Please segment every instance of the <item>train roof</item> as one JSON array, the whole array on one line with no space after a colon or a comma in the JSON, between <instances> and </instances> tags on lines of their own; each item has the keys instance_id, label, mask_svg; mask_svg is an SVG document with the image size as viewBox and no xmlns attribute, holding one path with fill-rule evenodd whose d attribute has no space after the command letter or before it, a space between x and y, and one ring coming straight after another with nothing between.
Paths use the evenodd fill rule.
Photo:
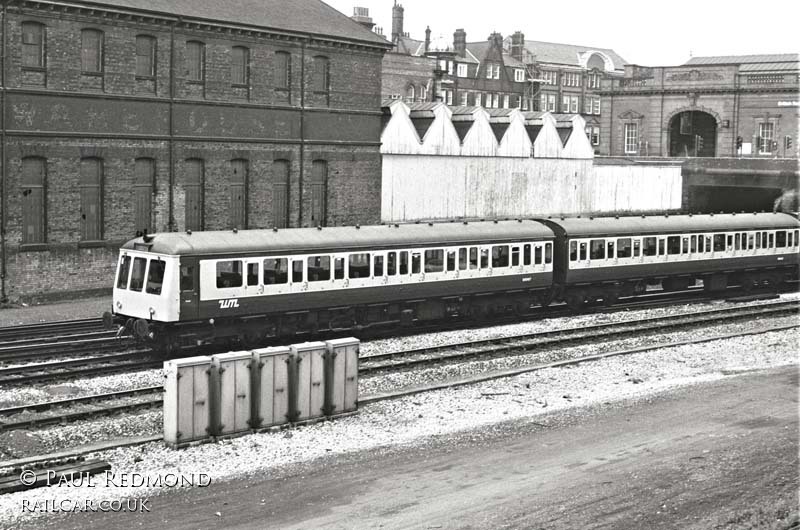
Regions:
<instances>
[{"instance_id":1,"label":"train roof","mask_svg":"<svg viewBox=\"0 0 800 530\"><path fill-rule=\"evenodd\" d=\"M122 249L141 250L167 255L215 255L261 253L293 253L381 248L389 247L450 245L526 239L554 239L552 230L535 220L508 221L433 223L336 227L263 230L216 231L159 233L147 236L147 242L141 237L129 241L123 245Z\"/></svg>"},{"instance_id":2,"label":"train roof","mask_svg":"<svg viewBox=\"0 0 800 530\"><path fill-rule=\"evenodd\" d=\"M647 234L666 233L713 232L765 229L783 229L800 227L800 222L792 216L782 213L741 213L734 214L673 215L628 217L583 217L543 220L559 234L562 230L569 237Z\"/></svg>"}]
</instances>

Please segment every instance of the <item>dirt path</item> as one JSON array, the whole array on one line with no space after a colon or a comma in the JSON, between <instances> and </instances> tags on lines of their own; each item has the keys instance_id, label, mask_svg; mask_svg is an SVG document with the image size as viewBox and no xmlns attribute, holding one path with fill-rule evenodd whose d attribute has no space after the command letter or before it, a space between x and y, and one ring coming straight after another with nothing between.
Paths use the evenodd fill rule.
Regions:
<instances>
[{"instance_id":1,"label":"dirt path","mask_svg":"<svg viewBox=\"0 0 800 530\"><path fill-rule=\"evenodd\" d=\"M260 477L152 498L151 514L81 514L48 521L60 528L102 527L107 530L135 527L183 529L208 528L516 528L554 529L595 528L633 529L711 528L734 518L745 518L748 527L773 516L776 506L792 506L798 490L797 367L790 367L732 377L641 402L608 404L598 409L536 419L542 424L519 422L499 425L489 430L429 441L425 446L383 450L324 461L284 478Z\"/></svg>"}]
</instances>

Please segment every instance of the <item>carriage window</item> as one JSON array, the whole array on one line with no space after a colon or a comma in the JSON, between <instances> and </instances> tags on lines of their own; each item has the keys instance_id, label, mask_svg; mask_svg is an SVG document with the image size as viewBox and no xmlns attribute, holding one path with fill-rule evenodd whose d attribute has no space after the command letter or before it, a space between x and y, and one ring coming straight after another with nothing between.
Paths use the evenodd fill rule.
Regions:
<instances>
[{"instance_id":1,"label":"carriage window","mask_svg":"<svg viewBox=\"0 0 800 530\"><path fill-rule=\"evenodd\" d=\"M721 251L725 250L725 234L716 234L713 236L714 252Z\"/></svg>"},{"instance_id":2,"label":"carriage window","mask_svg":"<svg viewBox=\"0 0 800 530\"><path fill-rule=\"evenodd\" d=\"M673 255L680 253L680 236L671 236L667 238L667 250L668 254Z\"/></svg>"},{"instance_id":3,"label":"carriage window","mask_svg":"<svg viewBox=\"0 0 800 530\"><path fill-rule=\"evenodd\" d=\"M166 262L159 260L152 259L149 266L146 290L147 294L161 295L163 280L165 270Z\"/></svg>"},{"instance_id":4,"label":"carriage window","mask_svg":"<svg viewBox=\"0 0 800 530\"><path fill-rule=\"evenodd\" d=\"M478 269L478 247L471 247L469 250L469 269Z\"/></svg>"},{"instance_id":5,"label":"carriage window","mask_svg":"<svg viewBox=\"0 0 800 530\"><path fill-rule=\"evenodd\" d=\"M769 233L768 236L768 248L774 248L775 233Z\"/></svg>"},{"instance_id":6,"label":"carriage window","mask_svg":"<svg viewBox=\"0 0 800 530\"><path fill-rule=\"evenodd\" d=\"M247 286L254 286L259 284L259 263L247 263Z\"/></svg>"},{"instance_id":7,"label":"carriage window","mask_svg":"<svg viewBox=\"0 0 800 530\"><path fill-rule=\"evenodd\" d=\"M749 233L748 235L747 233L747 248L752 250L754 247L754 235L753 233Z\"/></svg>"},{"instance_id":8,"label":"carriage window","mask_svg":"<svg viewBox=\"0 0 800 530\"><path fill-rule=\"evenodd\" d=\"M369 278L370 274L370 253L359 253L357 254L351 254L348 259L349 263L349 278L353 279L358 278Z\"/></svg>"},{"instance_id":9,"label":"carriage window","mask_svg":"<svg viewBox=\"0 0 800 530\"><path fill-rule=\"evenodd\" d=\"M571 241L570 244L570 261L576 261L578 258L577 246L577 242L575 241Z\"/></svg>"},{"instance_id":10,"label":"carriage window","mask_svg":"<svg viewBox=\"0 0 800 530\"><path fill-rule=\"evenodd\" d=\"M552 261L552 243L547 243L545 246L545 263L549 265Z\"/></svg>"},{"instance_id":11,"label":"carriage window","mask_svg":"<svg viewBox=\"0 0 800 530\"><path fill-rule=\"evenodd\" d=\"M343 280L345 277L345 261L343 257L334 257L334 280Z\"/></svg>"},{"instance_id":12,"label":"carriage window","mask_svg":"<svg viewBox=\"0 0 800 530\"><path fill-rule=\"evenodd\" d=\"M641 252L641 242L639 239L635 239L634 241L633 239L633 256L635 257L639 257Z\"/></svg>"},{"instance_id":13,"label":"carriage window","mask_svg":"<svg viewBox=\"0 0 800 530\"><path fill-rule=\"evenodd\" d=\"M447 252L447 271L455 271L457 267L457 254L455 249L449 249Z\"/></svg>"},{"instance_id":14,"label":"carriage window","mask_svg":"<svg viewBox=\"0 0 800 530\"><path fill-rule=\"evenodd\" d=\"M642 241L644 242L643 247L643 256L655 256L657 253L657 241L655 237L647 237Z\"/></svg>"},{"instance_id":15,"label":"carriage window","mask_svg":"<svg viewBox=\"0 0 800 530\"><path fill-rule=\"evenodd\" d=\"M590 240L590 259L605 259L605 240L601 239Z\"/></svg>"},{"instance_id":16,"label":"carriage window","mask_svg":"<svg viewBox=\"0 0 800 530\"><path fill-rule=\"evenodd\" d=\"M492 246L492 268L503 267L509 267L509 246L504 245L502 246Z\"/></svg>"},{"instance_id":17,"label":"carriage window","mask_svg":"<svg viewBox=\"0 0 800 530\"><path fill-rule=\"evenodd\" d=\"M623 238L621 239L617 239L617 257L622 258L627 258L631 257L631 238Z\"/></svg>"},{"instance_id":18,"label":"carriage window","mask_svg":"<svg viewBox=\"0 0 800 530\"><path fill-rule=\"evenodd\" d=\"M466 270L468 267L467 252L467 248L460 248L458 254L459 270Z\"/></svg>"},{"instance_id":19,"label":"carriage window","mask_svg":"<svg viewBox=\"0 0 800 530\"><path fill-rule=\"evenodd\" d=\"M216 263L216 284L217 288L224 288L241 287L243 283L242 270L242 262L237 260L233 260L231 261L221 261Z\"/></svg>"},{"instance_id":20,"label":"carriage window","mask_svg":"<svg viewBox=\"0 0 800 530\"><path fill-rule=\"evenodd\" d=\"M180 268L180 287L181 291L194 291L194 266L182 265Z\"/></svg>"},{"instance_id":21,"label":"carriage window","mask_svg":"<svg viewBox=\"0 0 800 530\"><path fill-rule=\"evenodd\" d=\"M739 233L736 233L734 236L735 246L735 250L740 250L741 248L741 238Z\"/></svg>"},{"instance_id":22,"label":"carriage window","mask_svg":"<svg viewBox=\"0 0 800 530\"><path fill-rule=\"evenodd\" d=\"M733 250L733 235L728 234L726 237L726 249L729 251Z\"/></svg>"},{"instance_id":23,"label":"carriage window","mask_svg":"<svg viewBox=\"0 0 800 530\"><path fill-rule=\"evenodd\" d=\"M511 265L514 267L519 266L520 251L519 247L512 247L511 252Z\"/></svg>"},{"instance_id":24,"label":"carriage window","mask_svg":"<svg viewBox=\"0 0 800 530\"><path fill-rule=\"evenodd\" d=\"M489 267L489 249L487 248L481 248L480 253L480 269L484 269Z\"/></svg>"},{"instance_id":25,"label":"carriage window","mask_svg":"<svg viewBox=\"0 0 800 530\"><path fill-rule=\"evenodd\" d=\"M396 275L397 269L397 265L396 252L389 252L387 255L387 275L392 276Z\"/></svg>"},{"instance_id":26,"label":"carriage window","mask_svg":"<svg viewBox=\"0 0 800 530\"><path fill-rule=\"evenodd\" d=\"M125 289L127 286L130 269L130 264L131 260L130 256L123 256L120 260L119 273L116 287L119 289Z\"/></svg>"},{"instance_id":27,"label":"carriage window","mask_svg":"<svg viewBox=\"0 0 800 530\"><path fill-rule=\"evenodd\" d=\"M782 230L781 230L777 232L776 231L776 236L775 241L776 247L782 248L786 247L786 232Z\"/></svg>"},{"instance_id":28,"label":"carriage window","mask_svg":"<svg viewBox=\"0 0 800 530\"><path fill-rule=\"evenodd\" d=\"M535 264L538 265L542 264L542 254L543 254L542 250L543 250L541 246L536 246L535 249Z\"/></svg>"},{"instance_id":29,"label":"carriage window","mask_svg":"<svg viewBox=\"0 0 800 530\"><path fill-rule=\"evenodd\" d=\"M689 238L687 237L683 237L682 240L682 253L689 253Z\"/></svg>"},{"instance_id":30,"label":"carriage window","mask_svg":"<svg viewBox=\"0 0 800 530\"><path fill-rule=\"evenodd\" d=\"M293 259L291 262L291 279L292 283L303 283L303 261L299 259Z\"/></svg>"},{"instance_id":31,"label":"carriage window","mask_svg":"<svg viewBox=\"0 0 800 530\"><path fill-rule=\"evenodd\" d=\"M268 258L263 261L263 276L265 285L280 284L286 284L288 281L288 263L286 258Z\"/></svg>"},{"instance_id":32,"label":"carriage window","mask_svg":"<svg viewBox=\"0 0 800 530\"><path fill-rule=\"evenodd\" d=\"M330 266L330 256L312 256L307 259L307 271L309 282L322 281L326 281L330 280L331 269Z\"/></svg>"},{"instance_id":33,"label":"carriage window","mask_svg":"<svg viewBox=\"0 0 800 530\"><path fill-rule=\"evenodd\" d=\"M704 252L704 238L702 235L698 235L700 236L697 236L697 244L698 246L697 251L701 253Z\"/></svg>"},{"instance_id":34,"label":"carriage window","mask_svg":"<svg viewBox=\"0 0 800 530\"><path fill-rule=\"evenodd\" d=\"M609 259L613 259L615 256L615 251L614 247L615 245L613 241L608 241L607 244L607 255Z\"/></svg>"},{"instance_id":35,"label":"carriage window","mask_svg":"<svg viewBox=\"0 0 800 530\"><path fill-rule=\"evenodd\" d=\"M795 246L796 246L800 245L800 237L799 239L800 234L800 230L795 230L794 232L794 236Z\"/></svg>"},{"instance_id":36,"label":"carriage window","mask_svg":"<svg viewBox=\"0 0 800 530\"><path fill-rule=\"evenodd\" d=\"M145 258L138 257L134 259L129 289L133 291L141 292L143 287L145 272L147 261Z\"/></svg>"},{"instance_id":37,"label":"carriage window","mask_svg":"<svg viewBox=\"0 0 800 530\"><path fill-rule=\"evenodd\" d=\"M430 249L424 251L425 263L425 272L427 273L442 272L444 268L444 251L441 249Z\"/></svg>"},{"instance_id":38,"label":"carriage window","mask_svg":"<svg viewBox=\"0 0 800 530\"><path fill-rule=\"evenodd\" d=\"M696 253L698 249L697 248L697 236L693 235L694 236L691 236L690 253Z\"/></svg>"},{"instance_id":39,"label":"carriage window","mask_svg":"<svg viewBox=\"0 0 800 530\"><path fill-rule=\"evenodd\" d=\"M419 274L421 271L421 254L418 252L411 252L411 274Z\"/></svg>"},{"instance_id":40,"label":"carriage window","mask_svg":"<svg viewBox=\"0 0 800 530\"><path fill-rule=\"evenodd\" d=\"M373 277L384 277L384 256L380 255L374 256L373 273Z\"/></svg>"},{"instance_id":41,"label":"carriage window","mask_svg":"<svg viewBox=\"0 0 800 530\"><path fill-rule=\"evenodd\" d=\"M665 249L666 243L665 239L661 238L659 238L658 243L658 254L661 255L665 255Z\"/></svg>"},{"instance_id":42,"label":"carriage window","mask_svg":"<svg viewBox=\"0 0 800 530\"><path fill-rule=\"evenodd\" d=\"M760 232L756 232L755 235L755 247L756 249L760 249L761 247L761 234Z\"/></svg>"},{"instance_id":43,"label":"carriage window","mask_svg":"<svg viewBox=\"0 0 800 530\"><path fill-rule=\"evenodd\" d=\"M408 251L399 252L399 274L404 275L409 273L408 260Z\"/></svg>"},{"instance_id":44,"label":"carriage window","mask_svg":"<svg viewBox=\"0 0 800 530\"><path fill-rule=\"evenodd\" d=\"M705 243L704 252L711 252L712 250L712 236L710 235L706 235L708 236L704 236Z\"/></svg>"},{"instance_id":45,"label":"carriage window","mask_svg":"<svg viewBox=\"0 0 800 530\"><path fill-rule=\"evenodd\" d=\"M768 243L767 232L762 232L761 235L762 244L762 248L768 248Z\"/></svg>"},{"instance_id":46,"label":"carriage window","mask_svg":"<svg viewBox=\"0 0 800 530\"><path fill-rule=\"evenodd\" d=\"M523 246L523 265L527 266L531 264L531 244L527 244Z\"/></svg>"},{"instance_id":47,"label":"carriage window","mask_svg":"<svg viewBox=\"0 0 800 530\"><path fill-rule=\"evenodd\" d=\"M793 233L790 231L788 231L787 234L787 246L791 247L794 246L793 241Z\"/></svg>"},{"instance_id":48,"label":"carriage window","mask_svg":"<svg viewBox=\"0 0 800 530\"><path fill-rule=\"evenodd\" d=\"M582 262L583 261L587 259L587 243L585 242L581 242L579 246L579 258Z\"/></svg>"}]
</instances>

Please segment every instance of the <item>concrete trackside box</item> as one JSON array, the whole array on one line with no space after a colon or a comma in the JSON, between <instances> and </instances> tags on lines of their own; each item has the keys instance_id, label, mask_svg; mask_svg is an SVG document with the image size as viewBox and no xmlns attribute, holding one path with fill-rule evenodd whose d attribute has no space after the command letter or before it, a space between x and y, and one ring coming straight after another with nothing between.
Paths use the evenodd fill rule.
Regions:
<instances>
[{"instance_id":1,"label":"concrete trackside box","mask_svg":"<svg viewBox=\"0 0 800 530\"><path fill-rule=\"evenodd\" d=\"M171 360L164 363L165 382L163 406L163 425L165 442L170 445L177 445L207 438L210 432L209 372L212 358L205 356L187 358Z\"/></svg>"},{"instance_id":2,"label":"concrete trackside box","mask_svg":"<svg viewBox=\"0 0 800 530\"><path fill-rule=\"evenodd\" d=\"M328 416L356 410L358 405L358 359L360 347L360 340L350 337L326 341L328 349L328 374L326 374L326 403L331 409L325 411Z\"/></svg>"},{"instance_id":3,"label":"concrete trackside box","mask_svg":"<svg viewBox=\"0 0 800 530\"><path fill-rule=\"evenodd\" d=\"M324 366L327 349L326 342L306 342L290 346L293 356L290 366L290 389L294 389L294 395L290 397L290 403L295 404L295 409L291 413L293 422L324 416L324 377L325 373Z\"/></svg>"},{"instance_id":4,"label":"concrete trackside box","mask_svg":"<svg viewBox=\"0 0 800 530\"><path fill-rule=\"evenodd\" d=\"M212 376L211 380L213 385L212 415L216 423L212 426L214 435L223 436L250 430L251 412L251 371L252 355L250 351L237 351L212 356Z\"/></svg>"},{"instance_id":5,"label":"concrete trackside box","mask_svg":"<svg viewBox=\"0 0 800 530\"><path fill-rule=\"evenodd\" d=\"M269 347L255 350L251 352L253 363L253 397L252 401L253 419L252 428L256 429L262 427L284 424L289 422L289 368L291 353L290 347Z\"/></svg>"}]
</instances>

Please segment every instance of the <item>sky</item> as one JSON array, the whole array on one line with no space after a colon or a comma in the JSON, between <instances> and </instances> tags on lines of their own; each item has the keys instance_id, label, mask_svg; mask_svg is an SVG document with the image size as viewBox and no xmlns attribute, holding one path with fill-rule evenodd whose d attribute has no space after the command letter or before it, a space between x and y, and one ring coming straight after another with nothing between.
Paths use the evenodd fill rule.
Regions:
<instances>
[{"instance_id":1,"label":"sky","mask_svg":"<svg viewBox=\"0 0 800 530\"><path fill-rule=\"evenodd\" d=\"M760 54L765 53L800 53L800 0L748 1L671 0L654 2L625 0L604 2L595 0L526 1L512 0L398 0L404 7L404 30L413 38L423 40L426 26L431 26L432 38L443 36L451 42L454 29L465 28L468 42L486 40L494 30L507 36L520 29L527 39L613 49L629 63L650 66L666 66L682 64L692 56ZM366 7L377 26L382 26L384 35L390 38L393 0L323 0L350 17L354 6Z\"/></svg>"}]
</instances>

